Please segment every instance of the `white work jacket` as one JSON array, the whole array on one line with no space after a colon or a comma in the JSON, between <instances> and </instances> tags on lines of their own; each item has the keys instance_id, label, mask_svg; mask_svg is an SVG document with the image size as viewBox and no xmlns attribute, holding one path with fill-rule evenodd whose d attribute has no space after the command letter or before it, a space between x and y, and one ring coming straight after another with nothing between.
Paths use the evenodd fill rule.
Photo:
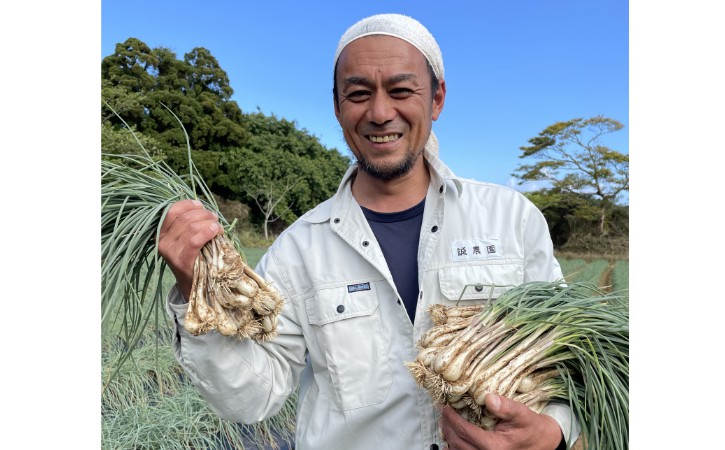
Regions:
<instances>
[{"instance_id":1,"label":"white work jacket","mask_svg":"<svg viewBox=\"0 0 725 450\"><path fill-rule=\"evenodd\" d=\"M254 423L275 415L299 385L296 434L296 449L375 449L380 450L433 449L445 447L438 430L439 415L426 390L418 387L404 363L417 358L416 342L432 324L426 308L435 302L449 305L479 303L498 296L515 285L530 281L554 281L562 278L545 219L539 210L519 192L506 187L458 178L429 150L425 152L432 178L426 199L418 253L419 281L420 288L414 326L410 321L374 235L351 192L351 177L357 168L351 166L335 195L309 212L283 232L261 260L255 270L274 284L286 302L278 321L278 338L266 343L224 337L214 331L194 338L182 326L187 307L175 286L169 296L168 313L177 321L178 337L174 343L176 358L214 411L221 417L237 422ZM578 436L578 424L572 422L568 406L550 404L544 412L557 419L569 443Z\"/></svg>"}]
</instances>

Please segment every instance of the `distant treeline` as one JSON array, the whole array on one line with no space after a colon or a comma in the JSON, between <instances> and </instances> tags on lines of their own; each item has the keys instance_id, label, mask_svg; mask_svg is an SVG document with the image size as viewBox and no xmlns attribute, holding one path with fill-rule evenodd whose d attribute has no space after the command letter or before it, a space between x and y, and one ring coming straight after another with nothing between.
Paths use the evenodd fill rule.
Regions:
<instances>
[{"instance_id":1,"label":"distant treeline","mask_svg":"<svg viewBox=\"0 0 725 450\"><path fill-rule=\"evenodd\" d=\"M213 192L224 199L241 202L249 212L249 220L260 225L273 222L281 228L289 224L302 214L333 194L351 161L337 150L324 147L315 136L298 127L295 122L257 112L242 112L236 101L230 100L233 92L227 75L209 50L197 46L180 59L168 48L151 48L135 37L115 46L115 52L102 60L101 68L102 84L102 149L105 154L124 153L139 153L141 149L123 122L134 131L144 147L155 158L164 160L179 174L188 172L187 133L194 163ZM174 115L182 122L182 129Z\"/></svg>"}]
</instances>

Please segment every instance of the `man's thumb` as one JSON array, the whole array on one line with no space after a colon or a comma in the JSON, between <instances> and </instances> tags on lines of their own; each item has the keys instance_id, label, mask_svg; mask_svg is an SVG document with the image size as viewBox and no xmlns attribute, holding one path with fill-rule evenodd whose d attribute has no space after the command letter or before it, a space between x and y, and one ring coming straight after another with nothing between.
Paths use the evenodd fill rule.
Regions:
<instances>
[{"instance_id":1,"label":"man's thumb","mask_svg":"<svg viewBox=\"0 0 725 450\"><path fill-rule=\"evenodd\" d=\"M515 408L513 402L506 398L495 394L490 393L485 396L485 407L489 413L500 419L511 419L515 412Z\"/></svg>"}]
</instances>

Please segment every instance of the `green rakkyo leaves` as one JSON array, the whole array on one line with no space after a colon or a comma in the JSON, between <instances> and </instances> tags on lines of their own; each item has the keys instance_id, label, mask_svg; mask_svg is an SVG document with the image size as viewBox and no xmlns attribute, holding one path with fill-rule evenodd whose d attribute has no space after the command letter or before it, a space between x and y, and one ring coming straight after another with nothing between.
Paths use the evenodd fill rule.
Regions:
<instances>
[{"instance_id":1,"label":"green rakkyo leaves","mask_svg":"<svg viewBox=\"0 0 725 450\"><path fill-rule=\"evenodd\" d=\"M109 379L115 375L119 368L137 346L145 328L151 324L157 329L164 325L159 322L163 316L164 292L162 281L166 265L158 254L156 245L159 229L171 204L182 199L199 199L207 209L216 212L227 231L232 227L221 214L212 194L194 166L189 148L190 173L184 176L178 175L162 161L154 160L137 140L142 151L142 155L122 154L102 154L101 167L101 295L102 331L116 333L127 350L121 354L115 370L110 374ZM243 256L238 238L228 233L235 248Z\"/></svg>"},{"instance_id":2,"label":"green rakkyo leaves","mask_svg":"<svg viewBox=\"0 0 725 450\"><path fill-rule=\"evenodd\" d=\"M468 420L484 428L492 428L497 420L485 412L484 400L487 393L503 395L525 404L540 413L549 401L567 402L581 425L583 438L590 449L628 449L629 325L628 296L623 293L606 293L591 283L531 282L514 287L486 305L473 316L469 306L454 306L443 312L438 304L429 310L435 326L421 338L417 360L407 364L417 383L428 390L435 402L449 404Z\"/></svg>"}]
</instances>

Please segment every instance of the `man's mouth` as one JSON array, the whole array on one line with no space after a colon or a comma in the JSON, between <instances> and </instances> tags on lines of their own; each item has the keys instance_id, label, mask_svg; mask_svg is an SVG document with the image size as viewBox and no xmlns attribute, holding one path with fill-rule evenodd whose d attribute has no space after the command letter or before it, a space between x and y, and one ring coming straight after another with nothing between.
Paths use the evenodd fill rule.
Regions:
<instances>
[{"instance_id":1,"label":"man's mouth","mask_svg":"<svg viewBox=\"0 0 725 450\"><path fill-rule=\"evenodd\" d=\"M400 134L391 134L382 136L377 136L369 135L367 136L370 141L374 143L384 143L394 141L398 139L403 135Z\"/></svg>"}]
</instances>

